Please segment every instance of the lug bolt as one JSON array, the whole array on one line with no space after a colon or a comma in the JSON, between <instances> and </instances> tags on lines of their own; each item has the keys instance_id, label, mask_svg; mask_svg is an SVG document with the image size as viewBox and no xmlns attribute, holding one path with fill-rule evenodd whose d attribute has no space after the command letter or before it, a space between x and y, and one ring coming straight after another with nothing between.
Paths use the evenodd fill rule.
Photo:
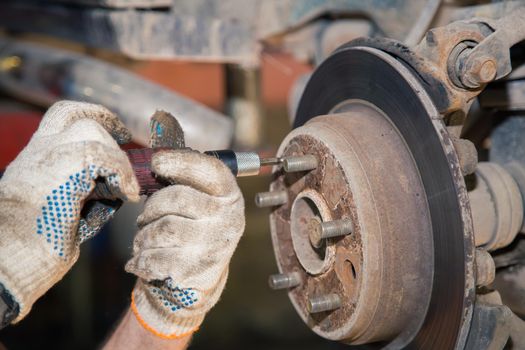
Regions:
<instances>
[{"instance_id":1,"label":"lug bolt","mask_svg":"<svg viewBox=\"0 0 525 350\"><path fill-rule=\"evenodd\" d=\"M270 276L268 281L271 289L275 290L291 288L298 286L301 282L301 275L297 272L290 272L292 273L275 274Z\"/></svg>"},{"instance_id":2,"label":"lug bolt","mask_svg":"<svg viewBox=\"0 0 525 350\"><path fill-rule=\"evenodd\" d=\"M261 208L264 207L268 207L281 205L287 203L288 197L287 191L282 190L280 191L263 192L256 194L255 198L255 202L256 206Z\"/></svg>"},{"instance_id":3,"label":"lug bolt","mask_svg":"<svg viewBox=\"0 0 525 350\"><path fill-rule=\"evenodd\" d=\"M336 294L326 294L328 295L323 295L315 297L311 297L307 302L307 309L309 313L316 313L333 310L337 309L341 307L341 298Z\"/></svg>"},{"instance_id":4,"label":"lug bolt","mask_svg":"<svg viewBox=\"0 0 525 350\"><path fill-rule=\"evenodd\" d=\"M302 156L295 156L283 158L282 162L285 172L295 172L306 171L311 170L317 168L318 164L318 159L313 155L306 155Z\"/></svg>"},{"instance_id":5,"label":"lug bolt","mask_svg":"<svg viewBox=\"0 0 525 350\"><path fill-rule=\"evenodd\" d=\"M346 219L322 222L317 218L312 218L309 223L309 238L312 245L317 248L321 246L324 239L336 237L343 236L353 233L353 224L350 219Z\"/></svg>"}]
</instances>

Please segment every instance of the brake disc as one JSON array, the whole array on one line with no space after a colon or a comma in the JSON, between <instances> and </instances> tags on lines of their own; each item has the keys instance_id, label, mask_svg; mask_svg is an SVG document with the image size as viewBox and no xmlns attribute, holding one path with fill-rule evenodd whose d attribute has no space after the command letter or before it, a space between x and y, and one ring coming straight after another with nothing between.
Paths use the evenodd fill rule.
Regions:
<instances>
[{"instance_id":1,"label":"brake disc","mask_svg":"<svg viewBox=\"0 0 525 350\"><path fill-rule=\"evenodd\" d=\"M298 273L301 284L289 290L289 296L298 313L313 331L326 338L354 345L367 344L381 348L458 349L463 348L469 327L475 293L473 270L474 249L471 219L467 193L457 157L446 127L416 72L385 52L369 47L343 46L317 68L307 85L300 102L293 131L283 141L279 150L279 156L315 155L319 161L318 167L310 172L287 173L282 170L275 170L271 191L286 191L288 202L274 209L271 215L272 238L280 273ZM352 222L352 234L326 239L321 246L312 243L309 224L313 219L323 222L343 219ZM311 301L330 296L338 297L337 307L321 312L311 312Z\"/></svg>"}]
</instances>

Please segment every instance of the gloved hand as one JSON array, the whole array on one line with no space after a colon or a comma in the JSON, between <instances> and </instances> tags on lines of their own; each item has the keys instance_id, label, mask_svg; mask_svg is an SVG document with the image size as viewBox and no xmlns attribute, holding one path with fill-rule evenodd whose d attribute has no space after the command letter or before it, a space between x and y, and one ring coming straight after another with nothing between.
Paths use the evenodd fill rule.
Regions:
<instances>
[{"instance_id":1,"label":"gloved hand","mask_svg":"<svg viewBox=\"0 0 525 350\"><path fill-rule=\"evenodd\" d=\"M152 169L157 175L175 184L154 193L146 202L144 211L138 218L139 231L134 241L133 256L126 266L126 270L140 277L132 293L132 310L140 323L155 335L169 339L177 338L193 333L202 322L206 314L219 299L227 278L230 259L244 230L244 200L234 177L229 169L218 159L192 151L180 150L176 151L161 151L153 156Z\"/></svg>"},{"instance_id":2,"label":"gloved hand","mask_svg":"<svg viewBox=\"0 0 525 350\"><path fill-rule=\"evenodd\" d=\"M19 305L20 311L15 323L23 318L30 310L35 301L64 276L78 258L80 243L94 235L114 212L111 206L99 209L98 214L83 208L87 198L95 187L96 181L104 180L109 187L108 199L138 201L139 186L126 155L111 136L120 142L127 142L131 135L116 116L104 107L86 103L63 101L53 105L44 116L39 127L26 147L7 168L0 182L0 281ZM117 205L117 200L110 203Z\"/></svg>"}]
</instances>

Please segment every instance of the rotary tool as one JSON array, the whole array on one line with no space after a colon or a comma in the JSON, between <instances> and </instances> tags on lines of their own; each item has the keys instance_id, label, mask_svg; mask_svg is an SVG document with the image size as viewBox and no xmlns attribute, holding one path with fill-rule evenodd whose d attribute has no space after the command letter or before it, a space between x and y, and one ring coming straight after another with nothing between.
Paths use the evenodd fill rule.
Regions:
<instances>
[{"instance_id":1,"label":"rotary tool","mask_svg":"<svg viewBox=\"0 0 525 350\"><path fill-rule=\"evenodd\" d=\"M282 161L278 158L262 158L255 152L238 152L231 150L215 150L203 152L206 154L214 157L222 161L232 172L236 177L251 176L258 175L261 167L266 166L279 165ZM131 149L126 151L131 163L141 189L139 194L149 195L164 187L168 184L155 176L151 169L151 158L155 152L172 148L160 147L162 148L153 148Z\"/></svg>"},{"instance_id":2,"label":"rotary tool","mask_svg":"<svg viewBox=\"0 0 525 350\"><path fill-rule=\"evenodd\" d=\"M186 147L183 130L176 118L169 113L164 111L156 111L151 118L150 123L150 142L151 148L131 149L126 150L129 159L139 184L141 195L150 195L160 189L171 184L158 177L151 171L151 161L152 157L155 152L164 150L185 149L191 152L191 148ZM239 152L231 150L215 150L203 152L206 154L214 157L222 161L232 172L236 177L251 176L258 175L261 167L281 164L281 159L277 158L262 158L255 152ZM112 198L113 196L105 181L99 180L90 199L105 198Z\"/></svg>"}]
</instances>

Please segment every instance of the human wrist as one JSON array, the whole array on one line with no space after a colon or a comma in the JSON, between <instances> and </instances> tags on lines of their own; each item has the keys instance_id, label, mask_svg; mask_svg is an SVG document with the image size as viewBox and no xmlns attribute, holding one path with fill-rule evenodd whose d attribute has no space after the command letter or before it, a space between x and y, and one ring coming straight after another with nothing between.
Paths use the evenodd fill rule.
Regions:
<instances>
[{"instance_id":1,"label":"human wrist","mask_svg":"<svg viewBox=\"0 0 525 350\"><path fill-rule=\"evenodd\" d=\"M154 335L143 327L138 321L132 310L128 308L115 330L107 340L102 349L107 350L119 350L121 349L130 350L154 349L159 350L183 350L187 348L192 338L192 334L175 339L164 339Z\"/></svg>"}]
</instances>

